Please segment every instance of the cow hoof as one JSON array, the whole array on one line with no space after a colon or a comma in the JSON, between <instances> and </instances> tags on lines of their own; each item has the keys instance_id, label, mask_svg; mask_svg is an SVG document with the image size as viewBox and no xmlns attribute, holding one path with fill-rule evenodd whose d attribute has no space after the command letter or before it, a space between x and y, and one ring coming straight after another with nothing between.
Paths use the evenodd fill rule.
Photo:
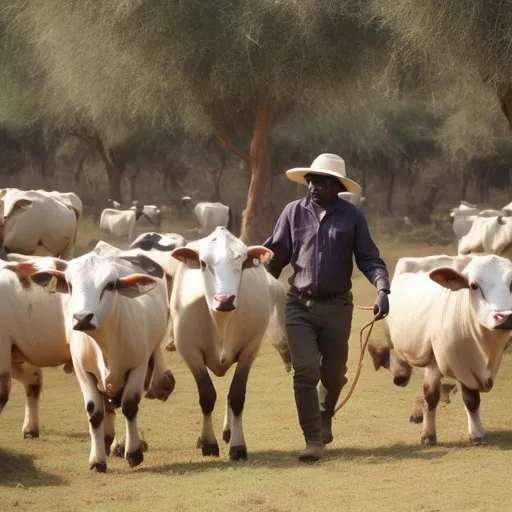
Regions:
<instances>
[{"instance_id":1,"label":"cow hoof","mask_svg":"<svg viewBox=\"0 0 512 512\"><path fill-rule=\"evenodd\" d=\"M389 369L390 357L390 349L385 343L380 340L370 339L368 345L368 351L372 359L374 365L374 369L377 370L381 367Z\"/></svg>"},{"instance_id":2,"label":"cow hoof","mask_svg":"<svg viewBox=\"0 0 512 512\"><path fill-rule=\"evenodd\" d=\"M205 443L203 442L201 446L202 454L204 457L209 456L218 457L219 455L219 448L218 443Z\"/></svg>"},{"instance_id":3,"label":"cow hoof","mask_svg":"<svg viewBox=\"0 0 512 512\"><path fill-rule=\"evenodd\" d=\"M144 458L142 444L137 450L131 453L127 453L126 458L129 464L129 467L132 468L137 466L142 463Z\"/></svg>"},{"instance_id":4,"label":"cow hoof","mask_svg":"<svg viewBox=\"0 0 512 512\"><path fill-rule=\"evenodd\" d=\"M431 435L422 436L421 440L421 444L426 447L431 446L435 446L437 443L437 439L435 434Z\"/></svg>"},{"instance_id":5,"label":"cow hoof","mask_svg":"<svg viewBox=\"0 0 512 512\"><path fill-rule=\"evenodd\" d=\"M397 386L402 387L406 387L409 382L410 378L410 376L404 376L398 375L393 378L393 383Z\"/></svg>"},{"instance_id":6,"label":"cow hoof","mask_svg":"<svg viewBox=\"0 0 512 512\"><path fill-rule=\"evenodd\" d=\"M487 444L484 437L470 437L469 440L471 445L474 446L484 446Z\"/></svg>"},{"instance_id":7,"label":"cow hoof","mask_svg":"<svg viewBox=\"0 0 512 512\"><path fill-rule=\"evenodd\" d=\"M421 424L423 421L423 413L421 412L413 411L413 413L411 413L409 420L409 422L416 424Z\"/></svg>"},{"instance_id":8,"label":"cow hoof","mask_svg":"<svg viewBox=\"0 0 512 512\"><path fill-rule=\"evenodd\" d=\"M125 454L125 446L122 444L116 444L111 450L111 455L117 457L124 458Z\"/></svg>"},{"instance_id":9,"label":"cow hoof","mask_svg":"<svg viewBox=\"0 0 512 512\"><path fill-rule=\"evenodd\" d=\"M231 431L229 430L225 430L222 432L222 436L223 440L226 444L230 442L231 436Z\"/></svg>"},{"instance_id":10,"label":"cow hoof","mask_svg":"<svg viewBox=\"0 0 512 512\"><path fill-rule=\"evenodd\" d=\"M246 446L232 446L231 448L230 446L229 454L230 460L234 461L243 460L247 460L248 455L247 454L247 450Z\"/></svg>"},{"instance_id":11,"label":"cow hoof","mask_svg":"<svg viewBox=\"0 0 512 512\"><path fill-rule=\"evenodd\" d=\"M90 470L97 473L106 473L107 469L107 464L104 462L95 462L97 463L92 463L90 466Z\"/></svg>"},{"instance_id":12,"label":"cow hoof","mask_svg":"<svg viewBox=\"0 0 512 512\"><path fill-rule=\"evenodd\" d=\"M166 370L158 385L152 385L145 394L145 397L149 399L157 399L165 402L174 390L176 381L171 371L170 370Z\"/></svg>"},{"instance_id":13,"label":"cow hoof","mask_svg":"<svg viewBox=\"0 0 512 512\"><path fill-rule=\"evenodd\" d=\"M174 341L171 341L173 342L169 342L165 347L165 350L171 352L172 352L176 351L176 346Z\"/></svg>"},{"instance_id":14,"label":"cow hoof","mask_svg":"<svg viewBox=\"0 0 512 512\"><path fill-rule=\"evenodd\" d=\"M39 430L37 429L29 429L23 432L23 438L26 439L35 439L39 438Z\"/></svg>"},{"instance_id":15,"label":"cow hoof","mask_svg":"<svg viewBox=\"0 0 512 512\"><path fill-rule=\"evenodd\" d=\"M67 374L73 374L74 372L74 368L73 363L70 359L70 361L66 362L63 367L63 371Z\"/></svg>"}]
</instances>

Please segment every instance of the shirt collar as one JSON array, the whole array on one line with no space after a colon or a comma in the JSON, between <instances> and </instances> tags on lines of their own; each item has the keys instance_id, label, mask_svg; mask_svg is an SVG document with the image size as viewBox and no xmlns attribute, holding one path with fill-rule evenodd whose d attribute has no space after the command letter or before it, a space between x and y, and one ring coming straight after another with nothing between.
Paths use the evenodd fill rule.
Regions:
<instances>
[{"instance_id":1,"label":"shirt collar","mask_svg":"<svg viewBox=\"0 0 512 512\"><path fill-rule=\"evenodd\" d=\"M343 211L345 207L344 200L338 197L329 207L325 210L327 214L335 210ZM301 200L300 205L312 212L316 213L316 209L314 204L309 194Z\"/></svg>"}]
</instances>

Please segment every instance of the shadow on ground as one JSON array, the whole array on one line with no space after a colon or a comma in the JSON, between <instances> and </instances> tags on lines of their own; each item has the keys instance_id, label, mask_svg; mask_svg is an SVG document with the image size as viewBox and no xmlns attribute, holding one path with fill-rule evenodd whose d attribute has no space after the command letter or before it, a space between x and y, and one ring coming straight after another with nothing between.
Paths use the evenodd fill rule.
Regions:
<instances>
[{"instance_id":1,"label":"shadow on ground","mask_svg":"<svg viewBox=\"0 0 512 512\"><path fill-rule=\"evenodd\" d=\"M39 470L34 463L35 458L33 455L13 453L4 449L0 448L0 486L14 486L19 485L25 487L33 487L56 486L64 484L65 480L59 476Z\"/></svg>"},{"instance_id":2,"label":"shadow on ground","mask_svg":"<svg viewBox=\"0 0 512 512\"><path fill-rule=\"evenodd\" d=\"M486 441L482 446L472 446L469 442L463 441L440 443L434 447L421 447L418 440L418 444L399 444L369 448L348 447L344 448L331 448L326 450L326 458L318 464L329 464L336 461L357 461L370 464L386 464L394 460L407 460L428 461L441 459L450 454L451 449L476 449L497 448L503 450L512 450L512 430L489 431ZM232 462L227 459L227 452L219 458L206 458L200 461L183 462L137 468L135 471L145 473L168 473L172 475L202 472L214 470L242 467L263 467L284 469L304 466L297 460L298 450L270 450L263 451L250 452L248 462Z\"/></svg>"}]
</instances>

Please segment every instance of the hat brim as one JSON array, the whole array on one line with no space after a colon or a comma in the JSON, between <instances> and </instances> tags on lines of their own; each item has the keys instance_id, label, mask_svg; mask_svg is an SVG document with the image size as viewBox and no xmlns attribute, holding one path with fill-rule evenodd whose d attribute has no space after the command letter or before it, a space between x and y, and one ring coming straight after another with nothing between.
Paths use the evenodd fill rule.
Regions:
<instances>
[{"instance_id":1,"label":"hat brim","mask_svg":"<svg viewBox=\"0 0 512 512\"><path fill-rule=\"evenodd\" d=\"M314 174L334 177L341 182L348 192L358 194L362 194L362 187L356 182L348 178L340 176L338 173L330 170L322 170L306 168L294 168L286 171L287 178L294 182L308 186L307 182L304 178L306 174Z\"/></svg>"}]
</instances>

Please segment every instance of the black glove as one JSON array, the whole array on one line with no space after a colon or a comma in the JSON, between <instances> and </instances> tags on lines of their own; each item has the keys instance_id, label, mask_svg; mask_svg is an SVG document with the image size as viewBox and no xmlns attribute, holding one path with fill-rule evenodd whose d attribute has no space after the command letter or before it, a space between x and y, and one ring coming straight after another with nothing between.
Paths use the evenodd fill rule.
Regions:
<instances>
[{"instance_id":1,"label":"black glove","mask_svg":"<svg viewBox=\"0 0 512 512\"><path fill-rule=\"evenodd\" d=\"M383 290L379 290L377 294L376 300L373 307L373 312L376 316L376 320L379 320L383 318L388 315L389 311L389 306L388 293Z\"/></svg>"}]
</instances>

